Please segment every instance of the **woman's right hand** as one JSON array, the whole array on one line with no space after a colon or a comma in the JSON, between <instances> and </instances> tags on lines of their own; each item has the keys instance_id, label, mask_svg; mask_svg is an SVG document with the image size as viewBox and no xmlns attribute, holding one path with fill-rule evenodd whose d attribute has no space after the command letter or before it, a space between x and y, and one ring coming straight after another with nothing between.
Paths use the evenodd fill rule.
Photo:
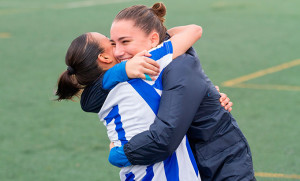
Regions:
<instances>
[{"instance_id":1,"label":"woman's right hand","mask_svg":"<svg viewBox=\"0 0 300 181\"><path fill-rule=\"evenodd\" d=\"M159 65L157 62L147 57L151 57L151 54L147 51L145 50L135 55L134 57L127 61L126 65L125 67L128 78L139 78L146 79L146 78L145 74L149 75L153 81L154 79L155 81L155 75L156 77L159 73L160 72Z\"/></svg>"}]
</instances>

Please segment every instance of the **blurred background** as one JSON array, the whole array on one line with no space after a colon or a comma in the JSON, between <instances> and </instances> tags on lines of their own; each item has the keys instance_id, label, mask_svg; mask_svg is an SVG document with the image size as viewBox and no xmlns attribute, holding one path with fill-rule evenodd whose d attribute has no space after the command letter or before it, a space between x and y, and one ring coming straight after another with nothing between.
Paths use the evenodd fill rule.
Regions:
<instances>
[{"instance_id":1,"label":"blurred background","mask_svg":"<svg viewBox=\"0 0 300 181\"><path fill-rule=\"evenodd\" d=\"M5 0L0 0L0 133L0 181L16 181L39 180L47 181L60 180L90 180L119 180L119 169L110 165L107 160L109 151L109 142L104 125L99 121L97 114L83 112L78 101L53 102L58 77L66 68L64 56L72 40L86 32L97 31L109 37L110 26L115 15L124 8L138 3L150 6L157 1L150 0ZM300 155L299 132L300 124L298 115L300 111L300 10L300 1L296 0L192 0L163 0L167 8L166 25L168 29L178 25L195 24L201 25L204 31L202 39L194 45L206 73L215 84L220 86L221 92L225 92L234 103L233 114L249 142L252 152L257 180L300 180Z\"/></svg>"}]
</instances>

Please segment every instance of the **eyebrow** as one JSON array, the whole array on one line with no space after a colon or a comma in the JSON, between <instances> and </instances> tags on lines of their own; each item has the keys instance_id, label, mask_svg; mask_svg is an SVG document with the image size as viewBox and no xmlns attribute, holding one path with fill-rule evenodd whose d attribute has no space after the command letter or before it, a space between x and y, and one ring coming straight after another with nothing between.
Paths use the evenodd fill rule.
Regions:
<instances>
[{"instance_id":1,"label":"eyebrow","mask_svg":"<svg viewBox=\"0 0 300 181\"><path fill-rule=\"evenodd\" d=\"M117 42L118 41L122 41L123 39L130 38L129 36L126 36L118 38ZM116 42L114 40L110 39L111 42Z\"/></svg>"}]
</instances>

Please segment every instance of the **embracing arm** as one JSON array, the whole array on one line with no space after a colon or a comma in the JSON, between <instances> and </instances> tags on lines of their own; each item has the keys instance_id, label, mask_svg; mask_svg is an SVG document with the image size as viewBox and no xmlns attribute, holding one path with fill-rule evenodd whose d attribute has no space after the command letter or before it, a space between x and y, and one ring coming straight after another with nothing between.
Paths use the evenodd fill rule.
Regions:
<instances>
[{"instance_id":1,"label":"embracing arm","mask_svg":"<svg viewBox=\"0 0 300 181\"><path fill-rule=\"evenodd\" d=\"M171 63L164 72L163 79L163 85L164 89L161 98L159 110L155 120L148 131L145 131L133 137L128 143L124 145L124 150L129 162L135 165L138 164L142 165L151 164L165 159L174 152L184 137L192 122L198 108L206 91L205 81L199 78L199 71L197 70L197 62L190 57L186 57L184 62L180 60Z\"/></svg>"},{"instance_id":2,"label":"embracing arm","mask_svg":"<svg viewBox=\"0 0 300 181\"><path fill-rule=\"evenodd\" d=\"M173 56L172 58L174 59L183 54L197 41L201 38L202 34L202 30L201 26L196 25L192 24L193 25L179 26L175 27L168 30L168 32L171 37L170 39L172 43L173 49ZM147 51L143 51L138 54L126 63L126 71L129 78L141 78L145 79L145 74L146 74L150 75L152 80L156 80L153 77L159 73L159 66L156 61L153 60L149 58L147 58L151 56Z\"/></svg>"},{"instance_id":3,"label":"embracing arm","mask_svg":"<svg viewBox=\"0 0 300 181\"><path fill-rule=\"evenodd\" d=\"M126 81L130 78L145 78L145 74L152 75L156 75L159 71L159 65L155 61L145 56L151 56L147 51L143 51L138 54L126 63L126 72L125 69L125 63L121 61L120 65L117 64L106 72L103 79L103 89L112 89L117 83ZM174 59L186 52L195 42L201 38L202 34L202 27L195 25L187 25L185 26L180 26L167 30L171 37L170 39L172 43L173 47L173 59ZM153 81L153 77L152 78Z\"/></svg>"},{"instance_id":4,"label":"embracing arm","mask_svg":"<svg viewBox=\"0 0 300 181\"><path fill-rule=\"evenodd\" d=\"M172 43L173 47L173 59L174 59L183 54L197 41L201 38L202 34L202 30L201 26L196 25L192 24L193 25L180 26L169 29L168 32L171 37L170 39Z\"/></svg>"},{"instance_id":5,"label":"embracing arm","mask_svg":"<svg viewBox=\"0 0 300 181\"><path fill-rule=\"evenodd\" d=\"M155 79L152 76L156 76L159 71L159 66L157 62L145 56L151 56L147 51L145 51L138 54L128 61L117 64L108 70L107 70L105 74L100 77L93 83L85 88L81 96L81 100L80 101L82 109L87 112L91 112L98 113L102 107L107 96L110 90L116 85L121 82L127 81L130 78L145 78L145 73L151 76L152 79Z\"/></svg>"}]
</instances>

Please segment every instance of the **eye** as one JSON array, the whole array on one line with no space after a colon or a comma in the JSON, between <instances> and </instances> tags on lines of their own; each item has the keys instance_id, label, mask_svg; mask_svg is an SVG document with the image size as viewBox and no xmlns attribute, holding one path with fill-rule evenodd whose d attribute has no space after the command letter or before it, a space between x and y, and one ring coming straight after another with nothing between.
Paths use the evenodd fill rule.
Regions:
<instances>
[{"instance_id":1,"label":"eye","mask_svg":"<svg viewBox=\"0 0 300 181\"><path fill-rule=\"evenodd\" d=\"M116 46L116 43L112 42L111 43L112 46Z\"/></svg>"},{"instance_id":2,"label":"eye","mask_svg":"<svg viewBox=\"0 0 300 181\"><path fill-rule=\"evenodd\" d=\"M129 40L124 40L123 39L122 44L126 44L130 42Z\"/></svg>"}]
</instances>

